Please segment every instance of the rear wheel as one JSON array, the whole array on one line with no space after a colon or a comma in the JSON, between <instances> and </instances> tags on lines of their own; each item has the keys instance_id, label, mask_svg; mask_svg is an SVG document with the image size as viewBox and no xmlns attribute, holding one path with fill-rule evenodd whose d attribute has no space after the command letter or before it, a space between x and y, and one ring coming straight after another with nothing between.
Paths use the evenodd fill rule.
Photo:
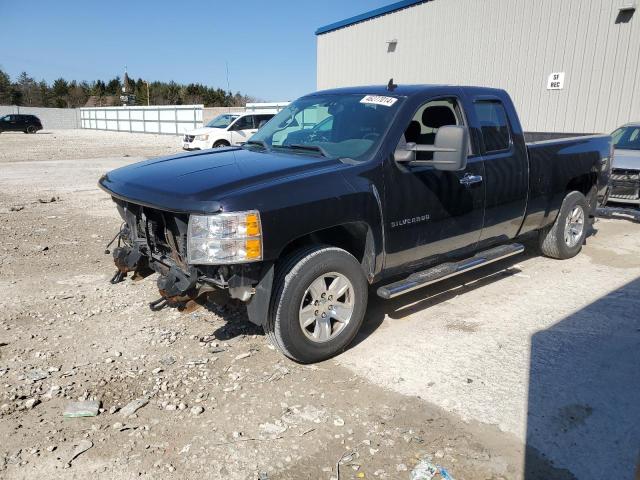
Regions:
<instances>
[{"instance_id":1,"label":"rear wheel","mask_svg":"<svg viewBox=\"0 0 640 480\"><path fill-rule=\"evenodd\" d=\"M298 362L309 363L325 360L344 350L352 341L361 326L366 309L368 293L368 284L359 263L351 254L339 248L316 246L297 251L286 258L277 266L269 317L265 329L271 342L288 357Z\"/></svg>"},{"instance_id":2,"label":"rear wheel","mask_svg":"<svg viewBox=\"0 0 640 480\"><path fill-rule=\"evenodd\" d=\"M29 125L28 127L27 125L26 133L31 134L35 134L37 130L35 126L31 125Z\"/></svg>"},{"instance_id":3,"label":"rear wheel","mask_svg":"<svg viewBox=\"0 0 640 480\"><path fill-rule=\"evenodd\" d=\"M218 140L213 144L213 148L218 148L229 147L230 145L227 141L223 140Z\"/></svg>"},{"instance_id":4,"label":"rear wheel","mask_svg":"<svg viewBox=\"0 0 640 480\"><path fill-rule=\"evenodd\" d=\"M577 255L581 250L589 228L589 210L586 199L582 193L574 191L566 196L555 222L550 226L546 227L539 232L539 243L540 249L544 255L558 259L568 259Z\"/></svg>"}]
</instances>

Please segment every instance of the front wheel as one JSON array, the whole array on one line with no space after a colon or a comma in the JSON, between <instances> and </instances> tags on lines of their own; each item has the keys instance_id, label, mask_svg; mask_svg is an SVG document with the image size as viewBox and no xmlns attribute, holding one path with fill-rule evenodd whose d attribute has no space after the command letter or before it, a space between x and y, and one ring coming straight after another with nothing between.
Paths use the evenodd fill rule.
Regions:
<instances>
[{"instance_id":1,"label":"front wheel","mask_svg":"<svg viewBox=\"0 0 640 480\"><path fill-rule=\"evenodd\" d=\"M539 243L540 249L544 255L558 259L568 259L577 255L581 250L585 240L589 226L588 218L589 210L585 196L581 192L573 191L566 196L556 219L552 225L545 228L539 232Z\"/></svg>"},{"instance_id":2,"label":"front wheel","mask_svg":"<svg viewBox=\"0 0 640 480\"><path fill-rule=\"evenodd\" d=\"M277 266L270 311L265 330L271 342L289 358L302 363L310 363L325 360L344 350L353 340L363 322L368 298L368 285L361 266L353 256L344 250L333 247L316 246L300 250L288 256Z\"/></svg>"},{"instance_id":3,"label":"front wheel","mask_svg":"<svg viewBox=\"0 0 640 480\"><path fill-rule=\"evenodd\" d=\"M218 148L229 147L230 145L227 141L223 140L218 140L220 141L216 141L213 145L212 148Z\"/></svg>"}]
</instances>

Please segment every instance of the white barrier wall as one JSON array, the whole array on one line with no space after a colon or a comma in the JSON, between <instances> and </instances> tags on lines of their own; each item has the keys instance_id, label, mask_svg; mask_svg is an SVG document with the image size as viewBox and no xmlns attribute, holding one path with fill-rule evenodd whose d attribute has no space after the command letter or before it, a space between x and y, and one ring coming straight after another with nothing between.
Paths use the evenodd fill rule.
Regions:
<instances>
[{"instance_id":1,"label":"white barrier wall","mask_svg":"<svg viewBox=\"0 0 640 480\"><path fill-rule=\"evenodd\" d=\"M80 108L80 120L81 128L88 129L143 133L167 134L172 135L181 135L187 130L202 127L204 105L179 105L175 106L161 106L103 107Z\"/></svg>"}]
</instances>

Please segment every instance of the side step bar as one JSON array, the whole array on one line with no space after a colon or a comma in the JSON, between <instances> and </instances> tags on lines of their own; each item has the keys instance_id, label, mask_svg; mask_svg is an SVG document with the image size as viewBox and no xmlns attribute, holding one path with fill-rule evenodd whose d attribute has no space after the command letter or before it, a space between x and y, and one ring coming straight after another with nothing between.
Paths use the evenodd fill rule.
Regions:
<instances>
[{"instance_id":1,"label":"side step bar","mask_svg":"<svg viewBox=\"0 0 640 480\"><path fill-rule=\"evenodd\" d=\"M377 295L384 299L391 299L401 295L452 277L524 252L524 246L517 243L512 244L499 246L479 253L470 258L457 262L450 262L444 263L426 270L414 273L405 279L378 288Z\"/></svg>"}]
</instances>

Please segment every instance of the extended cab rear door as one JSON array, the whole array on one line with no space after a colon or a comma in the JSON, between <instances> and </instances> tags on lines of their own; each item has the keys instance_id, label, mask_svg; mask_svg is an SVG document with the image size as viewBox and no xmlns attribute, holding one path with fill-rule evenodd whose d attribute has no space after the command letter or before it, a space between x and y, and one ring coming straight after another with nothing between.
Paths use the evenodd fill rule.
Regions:
<instances>
[{"instance_id":1,"label":"extended cab rear door","mask_svg":"<svg viewBox=\"0 0 640 480\"><path fill-rule=\"evenodd\" d=\"M479 241L483 224L484 208L484 167L482 158L473 146L469 149L467 165L463 171L440 171L431 166L400 164L392 159L385 168L385 218L386 248L385 269L402 271L411 267L436 261L437 257L461 255L474 249ZM460 88L447 87L442 93L411 99L414 104L408 107L413 113L405 128L404 136L400 141L433 146L438 128L447 125L468 125L467 113L463 105ZM430 153L420 152L416 159L429 160Z\"/></svg>"},{"instance_id":2,"label":"extended cab rear door","mask_svg":"<svg viewBox=\"0 0 640 480\"><path fill-rule=\"evenodd\" d=\"M484 181L486 196L484 225L480 239L481 245L502 242L515 237L519 232L526 210L528 194L529 172L527 153L522 130L514 107L507 94L475 94L465 91L465 101L466 109L471 126L471 134L479 148L484 165Z\"/></svg>"}]
</instances>

